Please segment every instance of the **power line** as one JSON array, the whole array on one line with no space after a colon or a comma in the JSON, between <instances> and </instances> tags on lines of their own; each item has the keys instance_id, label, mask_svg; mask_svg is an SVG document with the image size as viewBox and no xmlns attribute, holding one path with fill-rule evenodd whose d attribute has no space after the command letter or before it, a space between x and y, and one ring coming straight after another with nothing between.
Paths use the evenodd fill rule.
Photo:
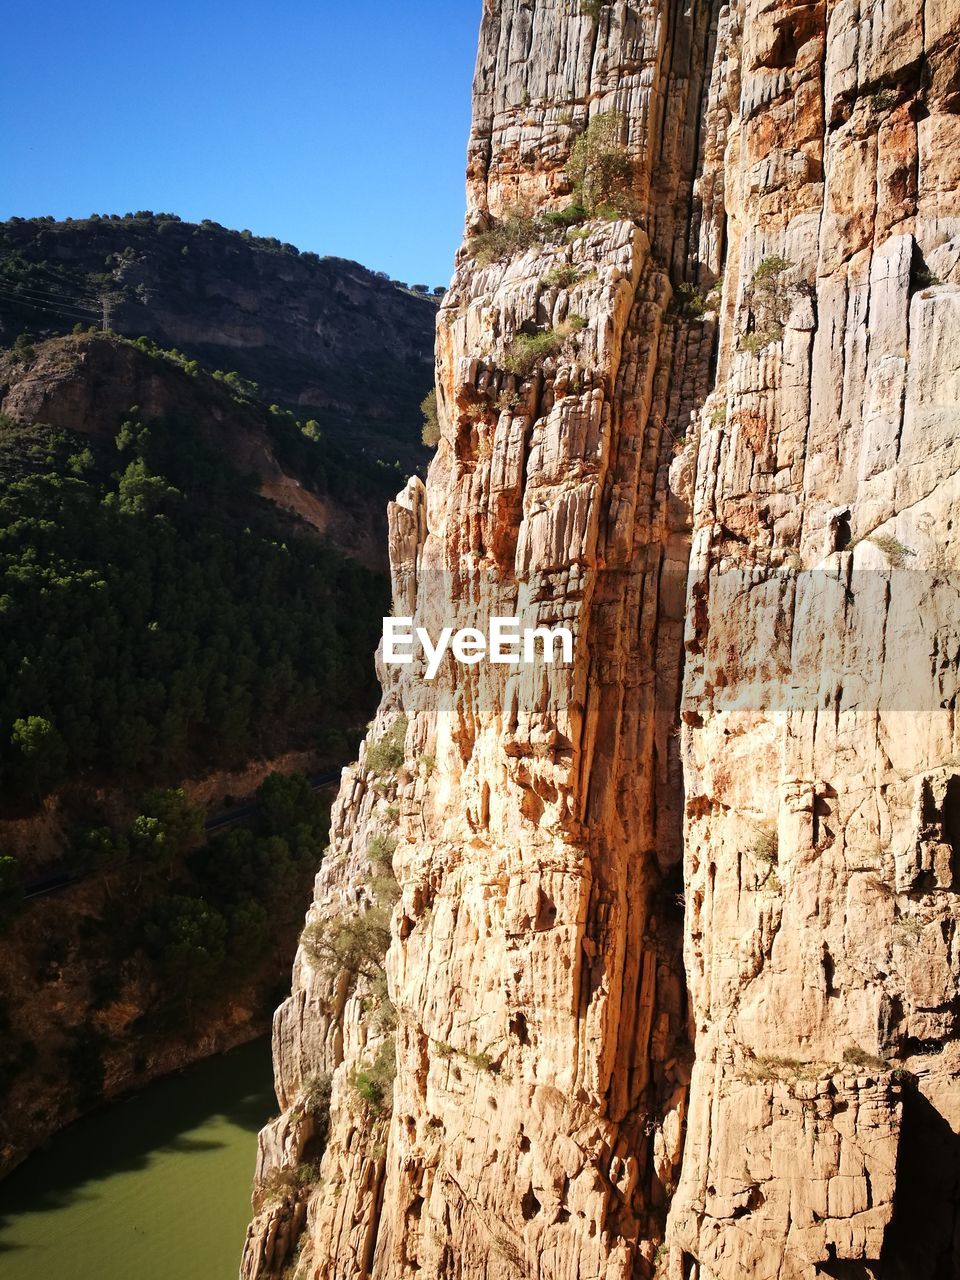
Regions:
<instances>
[{"instance_id":1,"label":"power line","mask_svg":"<svg viewBox=\"0 0 960 1280\"><path fill-rule=\"evenodd\" d=\"M25 290L5 284L0 280L0 287L9 298L21 301L28 304L35 303L85 309L90 308L96 309L99 304L99 298L92 295L81 295L77 297L59 294L49 294Z\"/></svg>"},{"instance_id":2,"label":"power line","mask_svg":"<svg viewBox=\"0 0 960 1280\"><path fill-rule=\"evenodd\" d=\"M61 287L56 289L46 283L37 284L0 273L0 283L9 288L15 288L31 294L47 297L62 297L66 294L79 297L94 297L97 291L93 286L83 289L73 284L65 285L61 283Z\"/></svg>"},{"instance_id":3,"label":"power line","mask_svg":"<svg viewBox=\"0 0 960 1280\"><path fill-rule=\"evenodd\" d=\"M34 302L67 306L67 307L85 309L88 304L94 304L96 300L92 297L88 299L75 299L61 295L32 294L20 290L15 287L0 281L0 290L12 299L29 303Z\"/></svg>"},{"instance_id":4,"label":"power line","mask_svg":"<svg viewBox=\"0 0 960 1280\"><path fill-rule=\"evenodd\" d=\"M7 300L19 302L20 304L34 309L38 309L61 315L69 319L85 319L90 320L96 316L96 312L93 308L82 310L76 308L66 309L62 306L58 307L45 303L36 302L14 295L7 295ZM2 289L0 289L0 297L4 296Z\"/></svg>"}]
</instances>

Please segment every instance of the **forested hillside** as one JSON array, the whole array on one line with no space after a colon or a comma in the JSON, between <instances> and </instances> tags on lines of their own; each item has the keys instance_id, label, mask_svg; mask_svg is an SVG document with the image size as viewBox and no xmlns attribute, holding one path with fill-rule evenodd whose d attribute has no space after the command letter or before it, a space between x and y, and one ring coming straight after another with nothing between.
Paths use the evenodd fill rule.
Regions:
<instances>
[{"instance_id":1,"label":"forested hillside","mask_svg":"<svg viewBox=\"0 0 960 1280\"><path fill-rule=\"evenodd\" d=\"M146 336L165 349L178 348L207 368L235 374L256 385L263 400L292 409L352 449L411 470L424 463L417 406L432 382L435 301L424 286L408 287L349 261L300 252L293 246L212 223L188 224L173 214L142 212L57 222L51 218L13 219L0 224L0 346L9 346L21 335L45 337L92 325L134 338Z\"/></svg>"},{"instance_id":2,"label":"forested hillside","mask_svg":"<svg viewBox=\"0 0 960 1280\"><path fill-rule=\"evenodd\" d=\"M0 796L6 805L29 803L69 778L93 780L167 779L287 746L295 735L327 734L359 714L373 695L369 660L382 610L382 579L282 523L245 478L202 442L167 420L146 425L134 416L121 425L114 442L102 443L62 430L0 422Z\"/></svg>"},{"instance_id":3,"label":"forested hillside","mask_svg":"<svg viewBox=\"0 0 960 1280\"><path fill-rule=\"evenodd\" d=\"M277 989L288 973L307 895L327 838L327 807L303 776L349 760L377 698L372 661L389 592L382 568L384 507L421 451L419 406L432 370L416 353L419 341L428 355L435 305L350 264L323 263L221 231L139 219L68 227L20 222L0 233L0 602L0 1170L16 1162L40 1139L103 1098L266 1030ZM112 244L110 332L93 331L69 312L93 285L87 268ZM236 810L244 820L214 834L204 821ZM380 357L373 352L376 332L388 335ZM315 344L317 326L329 328L328 343Z\"/></svg>"},{"instance_id":4,"label":"forested hillside","mask_svg":"<svg viewBox=\"0 0 960 1280\"><path fill-rule=\"evenodd\" d=\"M158 351L113 337L59 339L0 358L0 612L0 804L24 806L67 779L91 781L162 780L280 750L310 735L330 734L369 705L373 690L367 657L375 643L384 594L383 580L318 536L317 520L328 516L330 486L338 490L338 517L349 540L349 504L383 503L396 477L372 464L350 461L286 412L260 410L242 392Z\"/></svg>"}]
</instances>

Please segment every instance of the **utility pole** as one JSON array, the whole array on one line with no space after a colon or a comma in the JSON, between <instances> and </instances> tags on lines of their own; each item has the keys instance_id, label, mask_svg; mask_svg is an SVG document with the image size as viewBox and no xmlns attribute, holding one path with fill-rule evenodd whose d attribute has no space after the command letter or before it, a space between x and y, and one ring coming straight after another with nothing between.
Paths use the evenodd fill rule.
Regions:
<instances>
[{"instance_id":1,"label":"utility pole","mask_svg":"<svg viewBox=\"0 0 960 1280\"><path fill-rule=\"evenodd\" d=\"M117 303L122 301L123 295L115 291L104 290L99 293L99 302L101 310L101 330L105 332L111 328L113 310Z\"/></svg>"}]
</instances>

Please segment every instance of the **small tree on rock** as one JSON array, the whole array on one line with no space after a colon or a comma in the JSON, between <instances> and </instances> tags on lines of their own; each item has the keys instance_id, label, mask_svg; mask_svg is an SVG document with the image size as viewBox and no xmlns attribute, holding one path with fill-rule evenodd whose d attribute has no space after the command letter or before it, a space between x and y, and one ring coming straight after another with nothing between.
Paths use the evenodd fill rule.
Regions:
<instances>
[{"instance_id":1,"label":"small tree on rock","mask_svg":"<svg viewBox=\"0 0 960 1280\"><path fill-rule=\"evenodd\" d=\"M609 209L616 213L628 212L632 201L633 165L623 141L624 118L614 111L595 115L575 144L566 167L566 174L572 185L577 200L592 216Z\"/></svg>"}]
</instances>

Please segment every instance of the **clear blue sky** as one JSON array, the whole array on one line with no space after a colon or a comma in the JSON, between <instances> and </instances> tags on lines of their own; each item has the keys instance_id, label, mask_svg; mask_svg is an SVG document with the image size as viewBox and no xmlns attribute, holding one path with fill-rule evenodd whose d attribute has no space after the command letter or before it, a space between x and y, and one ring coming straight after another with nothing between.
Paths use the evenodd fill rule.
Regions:
<instances>
[{"instance_id":1,"label":"clear blue sky","mask_svg":"<svg viewBox=\"0 0 960 1280\"><path fill-rule=\"evenodd\" d=\"M290 0L272 5L260 0L167 0L147 5L118 0L48 0L8 6L4 20L4 70L0 91L0 216L72 216L153 209L278 237L306 250L349 257L411 283L446 284L462 228L470 90L482 0Z\"/></svg>"}]
</instances>

